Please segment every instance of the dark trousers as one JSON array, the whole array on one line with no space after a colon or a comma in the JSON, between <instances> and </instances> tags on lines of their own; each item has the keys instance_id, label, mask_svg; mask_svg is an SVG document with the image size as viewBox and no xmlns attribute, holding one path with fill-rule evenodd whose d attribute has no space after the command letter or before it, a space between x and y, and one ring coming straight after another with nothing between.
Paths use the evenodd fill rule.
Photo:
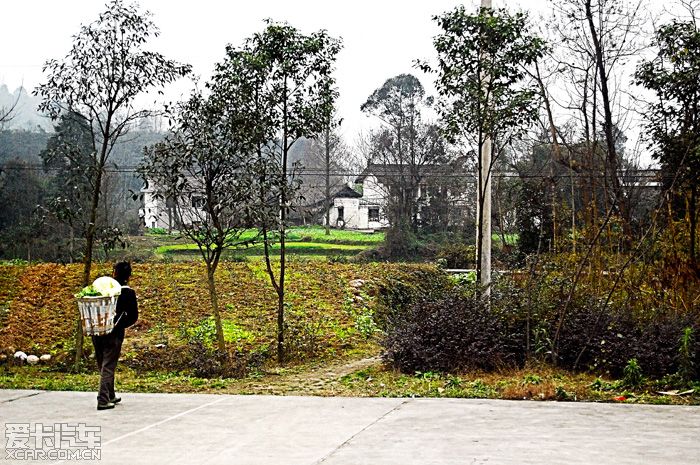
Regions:
<instances>
[{"instance_id":1,"label":"dark trousers","mask_svg":"<svg viewBox=\"0 0 700 465\"><path fill-rule=\"evenodd\" d=\"M114 383L114 377L117 364L120 355L122 343L124 338L123 332L116 330L111 333L103 336L92 336L98 370L100 371L100 385L97 399L99 404L105 404L115 398Z\"/></svg>"}]
</instances>

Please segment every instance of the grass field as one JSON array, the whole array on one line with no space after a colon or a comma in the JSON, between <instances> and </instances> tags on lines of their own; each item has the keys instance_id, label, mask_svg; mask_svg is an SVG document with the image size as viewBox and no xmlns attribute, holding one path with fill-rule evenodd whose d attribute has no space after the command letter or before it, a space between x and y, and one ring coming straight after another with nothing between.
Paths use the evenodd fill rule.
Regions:
<instances>
[{"instance_id":1,"label":"grass field","mask_svg":"<svg viewBox=\"0 0 700 465\"><path fill-rule=\"evenodd\" d=\"M286 249L289 254L296 256L319 255L325 256L336 255L354 255L368 248L366 245L359 245L328 243L304 242L287 242ZM186 255L191 256L199 254L199 250L196 244L177 244L175 245L166 245L156 248L155 252L158 254L163 254ZM247 257L262 256L264 252L263 244L255 244L255 245L243 248L227 249L227 256L238 256ZM271 250L276 254L279 250L280 246L278 243L271 246Z\"/></svg>"},{"instance_id":2,"label":"grass field","mask_svg":"<svg viewBox=\"0 0 700 465\"><path fill-rule=\"evenodd\" d=\"M374 247L384 241L384 232L365 232L331 229L330 235L326 235L325 228L313 226L311 227L296 227L288 229L286 247L288 255L300 258L321 259L334 256L353 256L369 248ZM153 243L155 256L166 256L178 260L187 260L197 258L199 254L199 250L196 244L187 242L186 237L174 241L173 236L161 235L151 236L154 241L161 241ZM264 252L262 244L258 242L248 247L228 248L223 256L228 259L249 257L253 258L263 256ZM258 234L256 230L247 230L240 237L240 241L249 241L258 239ZM279 244L275 243L271 248L274 253L279 252Z\"/></svg>"}]
</instances>

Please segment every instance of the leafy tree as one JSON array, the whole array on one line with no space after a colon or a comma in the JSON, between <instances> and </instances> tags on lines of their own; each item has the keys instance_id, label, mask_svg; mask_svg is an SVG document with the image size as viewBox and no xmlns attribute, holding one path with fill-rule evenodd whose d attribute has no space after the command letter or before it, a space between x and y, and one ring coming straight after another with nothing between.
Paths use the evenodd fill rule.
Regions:
<instances>
[{"instance_id":1,"label":"leafy tree","mask_svg":"<svg viewBox=\"0 0 700 465\"><path fill-rule=\"evenodd\" d=\"M382 121L385 127L373 135L369 163L379 164L376 169L380 174L383 168L387 171L382 183L388 188L387 197L389 201L387 207L391 227L387 234L387 242L392 254L405 255L412 235L418 229L419 205L418 199L420 187L424 180L426 167L447 163L447 154L443 140L435 125L423 122L423 114L433 103L432 97L426 96L424 88L418 79L410 74L402 74L389 79L379 88L372 93L361 107L362 111L373 115Z\"/></svg>"},{"instance_id":2,"label":"leafy tree","mask_svg":"<svg viewBox=\"0 0 700 465\"><path fill-rule=\"evenodd\" d=\"M21 160L14 160L4 164L0 177L0 255L10 258L22 257L31 260L35 257L34 247L44 228L46 215L41 206L45 189L45 181L39 172L27 163Z\"/></svg>"},{"instance_id":3,"label":"leafy tree","mask_svg":"<svg viewBox=\"0 0 700 465\"><path fill-rule=\"evenodd\" d=\"M154 183L163 198L169 199L175 210L179 230L197 245L207 268L207 279L219 350L223 356L226 351L216 289L215 274L224 250L247 243L239 238L245 229L251 226L251 201L254 197L254 180L248 157L247 133L241 131L235 120L230 119L229 108L222 108L214 97L207 99L197 92L186 102L180 105L172 132L166 140L147 149L146 158L140 170L148 183Z\"/></svg>"},{"instance_id":4,"label":"leafy tree","mask_svg":"<svg viewBox=\"0 0 700 465\"><path fill-rule=\"evenodd\" d=\"M700 34L696 20L685 21L677 19L668 24L660 26L655 35L655 44L659 50L654 58L643 62L638 66L635 76L638 83L655 93L656 101L650 104L646 116L653 156L662 166L665 187L674 193L677 215L688 217L689 255L692 263L697 265L697 201L700 178Z\"/></svg>"},{"instance_id":5,"label":"leafy tree","mask_svg":"<svg viewBox=\"0 0 700 465\"><path fill-rule=\"evenodd\" d=\"M441 97L437 108L443 120L447 135L453 140L467 139L474 143L478 151L480 185L486 185L499 153L493 153L491 166L485 167L488 171L487 179L482 180L481 156L485 140L489 138L495 142L491 148L505 145L505 141L514 134L530 126L537 116L537 89L525 82L526 73L525 68L541 57L545 49L543 40L529 32L527 17L523 12L513 14L501 9L481 8L477 14L469 14L462 5L434 18L442 32L434 38L434 46L438 55L438 65L434 67L426 63L420 65L421 69L437 74L436 87ZM481 257L484 239L480 230L477 234L477 254ZM478 224L482 224L483 208L479 208ZM481 268L477 265L477 279L481 281ZM484 196L481 192L478 197L482 204Z\"/></svg>"},{"instance_id":6,"label":"leafy tree","mask_svg":"<svg viewBox=\"0 0 700 465\"><path fill-rule=\"evenodd\" d=\"M91 130L88 122L78 114L70 112L61 115L54 133L48 140L45 148L40 154L46 169L50 170L56 174L51 178L47 206L58 221L66 225L70 230L69 248L71 261L73 258L74 240L75 232L81 237L86 237L89 226L89 205L97 178L97 174L91 162L93 142Z\"/></svg>"},{"instance_id":7,"label":"leafy tree","mask_svg":"<svg viewBox=\"0 0 700 465\"><path fill-rule=\"evenodd\" d=\"M286 252L285 243L289 211L298 191L298 182L295 178L296 171L289 159L291 147L302 138L316 138L326 127L333 112L333 103L337 95L332 75L336 56L341 47L340 41L321 31L306 35L288 24L268 21L265 30L247 39L241 48L227 48L227 58L217 69L213 90L225 99L227 94L216 89L232 89L228 98L234 99L229 109L244 100L249 118L242 118L240 124L248 127L247 133L254 144L259 204L256 216L263 236L266 266L271 283L278 296L277 321L277 353L280 364L284 362L284 326ZM279 269L274 271L270 257L270 245L273 240L279 240Z\"/></svg>"},{"instance_id":8,"label":"leafy tree","mask_svg":"<svg viewBox=\"0 0 700 465\"><path fill-rule=\"evenodd\" d=\"M83 284L89 283L103 175L111 152L115 144L139 118L148 117L149 111L139 111L134 108L134 99L144 91L162 86L189 73L190 67L165 58L161 54L146 50L145 46L150 38L159 36L159 32L152 20L150 12L139 12L137 5L127 5L121 0L112 0L94 23L82 26L79 32L74 36L73 45L67 56L61 61L53 59L46 62L43 69L47 76L46 82L35 89L35 94L43 98L39 108L55 120L62 114L69 112L79 115L88 123L92 136L92 150L90 162L86 169L95 172L94 188L88 214L88 226L85 237ZM76 367L82 357L82 334L78 320L76 334Z\"/></svg>"}]
</instances>

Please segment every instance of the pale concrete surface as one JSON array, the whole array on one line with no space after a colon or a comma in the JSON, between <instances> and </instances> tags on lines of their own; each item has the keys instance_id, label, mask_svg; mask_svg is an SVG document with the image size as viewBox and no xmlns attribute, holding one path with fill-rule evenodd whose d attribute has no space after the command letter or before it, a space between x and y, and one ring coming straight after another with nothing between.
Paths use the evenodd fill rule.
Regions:
<instances>
[{"instance_id":1,"label":"pale concrete surface","mask_svg":"<svg viewBox=\"0 0 700 465\"><path fill-rule=\"evenodd\" d=\"M27 464L33 462L6 459L5 423L81 423L101 427L101 464L149 464L342 465L513 464L700 464L700 407L649 406L581 403L521 402L456 399L386 399L162 394L122 394L123 404L110 411L95 411L95 393L0 390L0 463Z\"/></svg>"}]
</instances>

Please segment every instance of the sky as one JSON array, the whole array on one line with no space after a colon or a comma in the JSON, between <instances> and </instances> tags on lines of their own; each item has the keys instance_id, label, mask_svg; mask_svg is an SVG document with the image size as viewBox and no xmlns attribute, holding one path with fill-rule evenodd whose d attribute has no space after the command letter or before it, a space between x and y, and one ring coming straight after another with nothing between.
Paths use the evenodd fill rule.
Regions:
<instances>
[{"instance_id":1,"label":"sky","mask_svg":"<svg viewBox=\"0 0 700 465\"><path fill-rule=\"evenodd\" d=\"M380 124L375 118L364 115L359 109L370 94L389 78L402 73L413 73L421 80L429 93L433 93L432 79L413 67L414 59L433 59L432 37L439 32L431 18L460 4L475 11L478 1L432 0L364 0L346 1L314 0L260 0L248 1L200 0L194 1L140 0L138 5L154 14L153 19L162 34L150 43L149 48L166 56L192 65L201 82L208 80L216 62L222 60L226 44L240 45L246 37L264 28L263 19L286 21L306 34L324 28L332 35L343 39L344 48L338 56L336 76L340 93L337 108L343 123L340 129L347 141L354 141L358 133ZM70 48L73 34L77 33L81 25L93 22L104 8L104 0L11 0L0 3L0 84L6 83L11 91L22 85L30 90L43 81L42 66L47 59L64 57ZM529 10L536 16L546 11L546 0L493 0L493 6ZM166 89L165 97L171 101L185 99L194 83L186 79ZM142 105L152 107L153 98L144 99Z\"/></svg>"}]
</instances>

